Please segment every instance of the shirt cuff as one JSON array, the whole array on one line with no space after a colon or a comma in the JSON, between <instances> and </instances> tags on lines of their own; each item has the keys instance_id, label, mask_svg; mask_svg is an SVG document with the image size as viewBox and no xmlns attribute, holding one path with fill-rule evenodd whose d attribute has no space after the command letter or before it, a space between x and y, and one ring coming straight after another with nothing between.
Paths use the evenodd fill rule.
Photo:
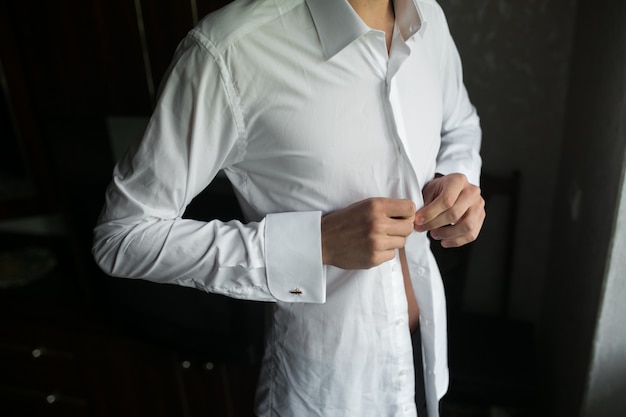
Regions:
<instances>
[{"instance_id":1,"label":"shirt cuff","mask_svg":"<svg viewBox=\"0 0 626 417\"><path fill-rule=\"evenodd\" d=\"M321 212L303 212L268 214L265 221L265 249L267 282L270 293L279 301L290 302L324 303L326 299L326 276L322 261L321 244Z\"/></svg>"}]
</instances>

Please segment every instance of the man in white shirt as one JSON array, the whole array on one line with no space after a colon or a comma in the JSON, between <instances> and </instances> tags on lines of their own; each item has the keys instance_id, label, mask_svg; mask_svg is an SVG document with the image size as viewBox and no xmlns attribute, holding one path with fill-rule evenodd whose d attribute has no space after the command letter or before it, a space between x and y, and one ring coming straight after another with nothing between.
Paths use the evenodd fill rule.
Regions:
<instances>
[{"instance_id":1,"label":"man in white shirt","mask_svg":"<svg viewBox=\"0 0 626 417\"><path fill-rule=\"evenodd\" d=\"M440 7L430 0L239 0L205 18L180 44L143 140L116 166L100 221L96 226L93 253L100 266L111 275L184 285L237 298L273 302L264 360L257 395L258 416L425 416L424 403L416 407L415 369L423 369L424 391L429 417L438 417L438 403L448 385L444 289L425 231L449 248L475 240L484 220L484 203L478 189L480 129L477 116L463 85L460 61ZM232 183L247 222L203 222L181 218L186 206L222 169ZM411 335L418 327L421 341L414 351Z\"/></svg>"}]
</instances>

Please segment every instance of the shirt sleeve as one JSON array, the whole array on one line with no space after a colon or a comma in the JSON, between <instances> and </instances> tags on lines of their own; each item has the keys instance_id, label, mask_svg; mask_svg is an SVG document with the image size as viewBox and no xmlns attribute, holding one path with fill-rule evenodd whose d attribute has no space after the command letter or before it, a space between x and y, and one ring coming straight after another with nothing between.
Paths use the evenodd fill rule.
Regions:
<instances>
[{"instance_id":1,"label":"shirt sleeve","mask_svg":"<svg viewBox=\"0 0 626 417\"><path fill-rule=\"evenodd\" d=\"M264 301L325 302L325 276L321 258L320 212L275 214L248 224L235 220L227 222L216 220L205 222L182 218L186 205L212 181L219 170L240 161L244 154L245 131L240 113L232 110L238 106L237 98L224 65L212 51L189 35L180 45L167 75L156 107L143 137L115 167L112 180L106 192L105 204L94 231L93 255L99 266L108 274L119 277L136 278L191 287L236 298Z\"/></svg>"},{"instance_id":2,"label":"shirt sleeve","mask_svg":"<svg viewBox=\"0 0 626 417\"><path fill-rule=\"evenodd\" d=\"M440 29L443 46L441 60L443 111L443 116L441 136L441 144L437 159L436 172L445 175L453 173L461 173L466 175L470 183L479 185L481 166L482 162L479 154L482 133L477 113L475 108L470 101L463 80L463 72L460 56L450 33L445 18L441 11L442 23Z\"/></svg>"}]
</instances>

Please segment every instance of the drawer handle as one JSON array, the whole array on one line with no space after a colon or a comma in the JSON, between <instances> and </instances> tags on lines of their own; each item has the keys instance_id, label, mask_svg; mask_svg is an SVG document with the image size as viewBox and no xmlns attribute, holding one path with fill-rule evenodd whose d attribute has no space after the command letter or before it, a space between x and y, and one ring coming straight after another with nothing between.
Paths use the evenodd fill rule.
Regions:
<instances>
[{"instance_id":1,"label":"drawer handle","mask_svg":"<svg viewBox=\"0 0 626 417\"><path fill-rule=\"evenodd\" d=\"M204 369L208 371L210 371L214 370L215 366L216 365L212 362L206 362L204 365ZM186 360L185 360L181 362L181 367L184 369L190 369L192 365L190 361Z\"/></svg>"}]
</instances>

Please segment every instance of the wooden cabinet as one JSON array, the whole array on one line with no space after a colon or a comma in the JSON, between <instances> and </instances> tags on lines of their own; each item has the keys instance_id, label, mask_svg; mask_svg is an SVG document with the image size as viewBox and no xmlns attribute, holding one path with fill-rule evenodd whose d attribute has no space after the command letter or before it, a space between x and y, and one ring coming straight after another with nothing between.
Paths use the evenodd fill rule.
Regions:
<instances>
[{"instance_id":1,"label":"wooden cabinet","mask_svg":"<svg viewBox=\"0 0 626 417\"><path fill-rule=\"evenodd\" d=\"M0 407L0 415L17 416L88 416L88 394L77 351L73 345L71 338L45 327L37 327L29 323L9 322L3 321L0 336Z\"/></svg>"},{"instance_id":2,"label":"wooden cabinet","mask_svg":"<svg viewBox=\"0 0 626 417\"><path fill-rule=\"evenodd\" d=\"M246 363L224 362L215 362L208 360L204 357L196 355L179 355L178 367L183 397L184 406L189 416L252 416L254 401L254 395L259 369L258 365Z\"/></svg>"},{"instance_id":3,"label":"wooden cabinet","mask_svg":"<svg viewBox=\"0 0 626 417\"><path fill-rule=\"evenodd\" d=\"M96 268L79 269L73 260L71 240L64 238L39 238L0 234L0 253L7 248L49 247L56 256L55 266L43 277L22 286L0 289L0 416L21 417L53 416L126 417L190 417L194 416L251 417L260 358L263 318L259 311L264 306L202 293L196 290L132 280L117 280L99 275ZM112 286L101 285L85 290L80 282L98 277Z\"/></svg>"},{"instance_id":4,"label":"wooden cabinet","mask_svg":"<svg viewBox=\"0 0 626 417\"><path fill-rule=\"evenodd\" d=\"M34 246L49 247L56 256L55 266L43 277L22 286L0 289L0 416L21 417L53 416L126 417L190 417L194 416L251 417L260 357L263 315L258 312L264 306L202 293L196 290L132 280L118 280L102 276L93 265L91 269L79 269L73 259L71 239L63 238L39 238L0 234L0 253L7 248ZM96 278L115 285L86 286L91 289L82 289L82 281Z\"/></svg>"},{"instance_id":5,"label":"wooden cabinet","mask_svg":"<svg viewBox=\"0 0 626 417\"><path fill-rule=\"evenodd\" d=\"M227 0L143 1L98 0L75 2L55 0L34 4L13 0L0 2L0 160L0 222L36 215L57 215L65 226L63 236L36 236L0 233L0 257L10 257L23 248L42 245L54 253L57 264L45 277L18 288L0 288L0 416L95 416L138 417L250 416L258 369L258 343L262 325L235 302L201 296L179 288L165 288L138 282L122 282L103 276L90 256L91 233L113 165L106 120L111 116L146 117L151 113L155 92L178 43L198 18L228 2ZM173 320L160 303L180 312ZM223 207L226 212L215 215L228 218L236 207ZM20 192L8 195L11 188Z\"/></svg>"},{"instance_id":6,"label":"wooden cabinet","mask_svg":"<svg viewBox=\"0 0 626 417\"><path fill-rule=\"evenodd\" d=\"M0 326L0 415L17 417L56 416L183 417L193 416L244 417L252 416L254 391L259 365L245 362L220 361L202 355L185 353L142 340L129 338L102 327L83 328L63 325L44 325L30 321L2 320Z\"/></svg>"}]
</instances>

